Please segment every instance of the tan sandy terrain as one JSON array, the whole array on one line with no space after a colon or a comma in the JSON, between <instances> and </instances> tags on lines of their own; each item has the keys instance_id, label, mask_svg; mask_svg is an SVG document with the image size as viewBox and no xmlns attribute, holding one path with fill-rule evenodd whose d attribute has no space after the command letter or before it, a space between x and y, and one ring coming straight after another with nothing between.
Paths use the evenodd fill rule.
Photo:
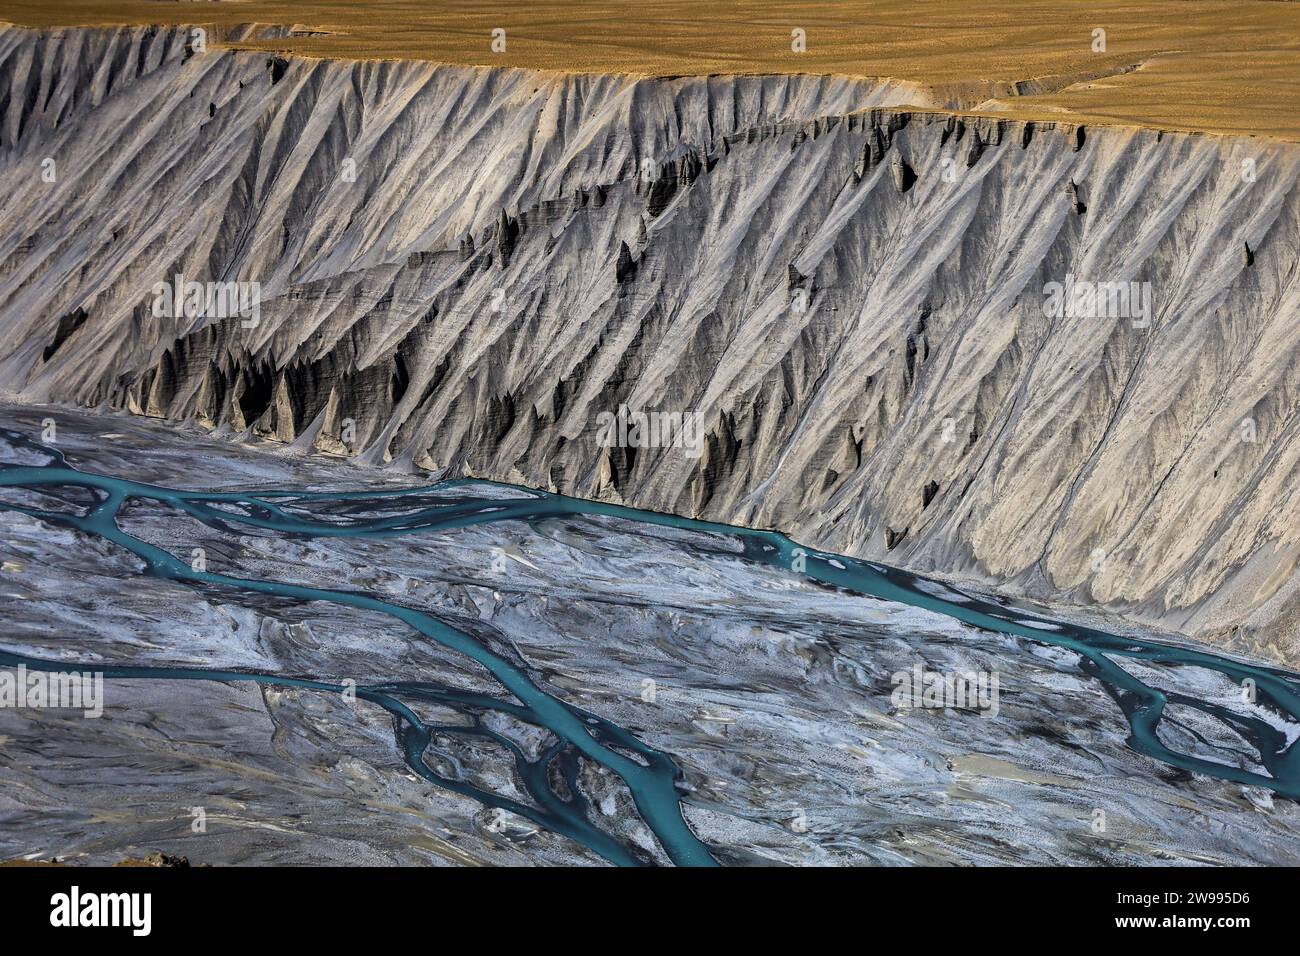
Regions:
<instances>
[{"instance_id":1,"label":"tan sandy terrain","mask_svg":"<svg viewBox=\"0 0 1300 956\"><path fill-rule=\"evenodd\" d=\"M236 45L324 57L417 59L459 64L509 66L562 71L652 74L814 73L896 78L917 84L917 105L1041 119L1066 115L1075 121L1257 135L1300 141L1300 4L1285 0L1098 0L882 0L878 2L688 2L673 0L531 2L430 2L423 0L174 3L145 0L0 0L0 19L26 26L207 23L219 37L237 25L255 23L296 27L293 35L273 40L242 40ZM491 50L492 30L506 30L506 51ZM806 33L806 52L792 51L793 30ZM1095 53L1093 30L1105 29L1105 51Z\"/></svg>"}]
</instances>

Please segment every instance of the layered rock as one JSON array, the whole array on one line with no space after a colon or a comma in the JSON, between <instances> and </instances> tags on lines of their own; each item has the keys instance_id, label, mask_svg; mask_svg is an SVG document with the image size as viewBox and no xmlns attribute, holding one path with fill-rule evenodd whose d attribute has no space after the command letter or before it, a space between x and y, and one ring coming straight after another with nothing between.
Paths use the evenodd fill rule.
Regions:
<instances>
[{"instance_id":1,"label":"layered rock","mask_svg":"<svg viewBox=\"0 0 1300 956\"><path fill-rule=\"evenodd\" d=\"M983 576L1036 595L1110 606L1139 617L1297 659L1297 518L1300 160L1296 147L1259 140L979 119L898 109L914 97L906 85L812 76L639 79L382 62L330 62L192 47L184 30L33 32L0 32L0 330L0 386L11 398L124 408L351 454L367 464L444 469L785 531L820 545L930 572ZM156 315L154 285L174 279L259 283L259 321ZM602 448L597 416L621 407L702 415L700 455L681 447ZM1048 314L1052 283L1138 283L1131 303L1097 317Z\"/></svg>"}]
</instances>

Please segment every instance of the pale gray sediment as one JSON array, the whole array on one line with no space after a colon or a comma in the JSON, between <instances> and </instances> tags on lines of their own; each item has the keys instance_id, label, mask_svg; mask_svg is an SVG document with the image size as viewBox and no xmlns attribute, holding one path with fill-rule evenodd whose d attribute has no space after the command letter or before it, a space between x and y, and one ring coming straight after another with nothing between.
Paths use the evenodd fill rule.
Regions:
<instances>
[{"instance_id":1,"label":"pale gray sediment","mask_svg":"<svg viewBox=\"0 0 1300 956\"><path fill-rule=\"evenodd\" d=\"M136 501L122 513L122 528L185 559L198 547L214 573L357 590L428 612L521 661L538 685L670 754L685 775L687 820L721 862L733 864L1296 864L1300 805L1267 790L1174 769L1131 750L1121 709L1069 650L962 625L947 616L834 588L745 558L738 539L611 518L565 517L378 538L293 538L244 525L212 526L156 502ZM600 860L568 840L416 779L401 762L389 716L370 703L316 691L201 682L107 679L98 720L71 711L0 709L0 855L101 863L160 850L199 863L591 864ZM292 601L234 588L202 588L148 578L134 555L84 534L4 510L0 515L0 618L7 622L3 649L84 669L100 665L215 668L340 682L427 681L458 690L498 694L484 670L390 619L327 601ZM34 436L53 418L55 446L80 468L175 487L252 491L360 488L384 484L339 462L286 455L279 446L241 446L147 419L0 406L0 426ZM996 711L895 706L896 676L920 665L932 672L976 672L1000 678ZM439 733L424 755L430 767L505 796L521 795L513 759L499 747ZM1272 720L1292 740L1296 724L1242 704L1241 689L1212 670L1125 659L1123 665L1153 684ZM616 777L588 763L579 781L596 825L664 860ZM1224 724L1175 707L1164 733L1172 747L1226 765L1254 769L1250 749ZM402 511L400 498L365 502L284 502L280 506L335 522ZM490 714L493 728L534 756L550 739L542 728ZM412 702L430 723L460 724L461 713ZM0 440L0 461L30 464L30 455ZM7 487L6 505L36 494Z\"/></svg>"}]
</instances>

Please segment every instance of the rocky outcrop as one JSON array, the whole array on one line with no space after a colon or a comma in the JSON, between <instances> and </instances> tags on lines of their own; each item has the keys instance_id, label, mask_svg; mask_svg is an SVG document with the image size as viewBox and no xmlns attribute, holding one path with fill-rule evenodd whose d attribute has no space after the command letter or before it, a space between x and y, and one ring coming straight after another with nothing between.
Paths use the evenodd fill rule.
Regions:
<instances>
[{"instance_id":1,"label":"rocky outcrop","mask_svg":"<svg viewBox=\"0 0 1300 956\"><path fill-rule=\"evenodd\" d=\"M808 541L929 572L980 575L1039 596L1101 604L1195 633L1300 658L1294 568L1300 551L1299 312L1300 152L1285 144L1120 128L1081 128L900 111L906 87L830 77L711 77L647 80L381 62L345 63L189 48L183 31L0 32L0 330L0 387L12 398L116 407L349 453L367 464L451 469L657 509L780 528ZM156 315L154 285L174 278L259 283L259 320ZM620 408L702 415L701 447L601 447L598 415ZM1051 310L1052 283L1076 291L1103 282L1102 309Z\"/></svg>"}]
</instances>

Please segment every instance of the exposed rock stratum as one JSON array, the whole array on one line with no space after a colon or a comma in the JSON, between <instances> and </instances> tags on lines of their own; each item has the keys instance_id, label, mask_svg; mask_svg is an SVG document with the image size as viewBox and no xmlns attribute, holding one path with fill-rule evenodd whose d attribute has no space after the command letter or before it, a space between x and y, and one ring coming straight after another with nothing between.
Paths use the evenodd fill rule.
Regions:
<instances>
[{"instance_id":1,"label":"exposed rock stratum","mask_svg":"<svg viewBox=\"0 0 1300 956\"><path fill-rule=\"evenodd\" d=\"M810 75L657 79L285 57L215 48L197 53L175 29L31 31L0 31L0 387L10 399L118 408L352 454L365 464L446 469L667 511L781 529L817 545L931 573L978 576L1039 597L1096 604L1204 637L1300 660L1295 564L1300 553L1300 273L1300 150L1286 143L1116 127L1094 128L906 111L907 85ZM699 458L677 448L600 448L596 416L620 407L701 413L707 438ZM152 287L179 274L190 280L260 282L260 320L156 317ZM1044 288L1069 281L1150 283L1151 316L1049 316Z\"/></svg>"}]
</instances>

